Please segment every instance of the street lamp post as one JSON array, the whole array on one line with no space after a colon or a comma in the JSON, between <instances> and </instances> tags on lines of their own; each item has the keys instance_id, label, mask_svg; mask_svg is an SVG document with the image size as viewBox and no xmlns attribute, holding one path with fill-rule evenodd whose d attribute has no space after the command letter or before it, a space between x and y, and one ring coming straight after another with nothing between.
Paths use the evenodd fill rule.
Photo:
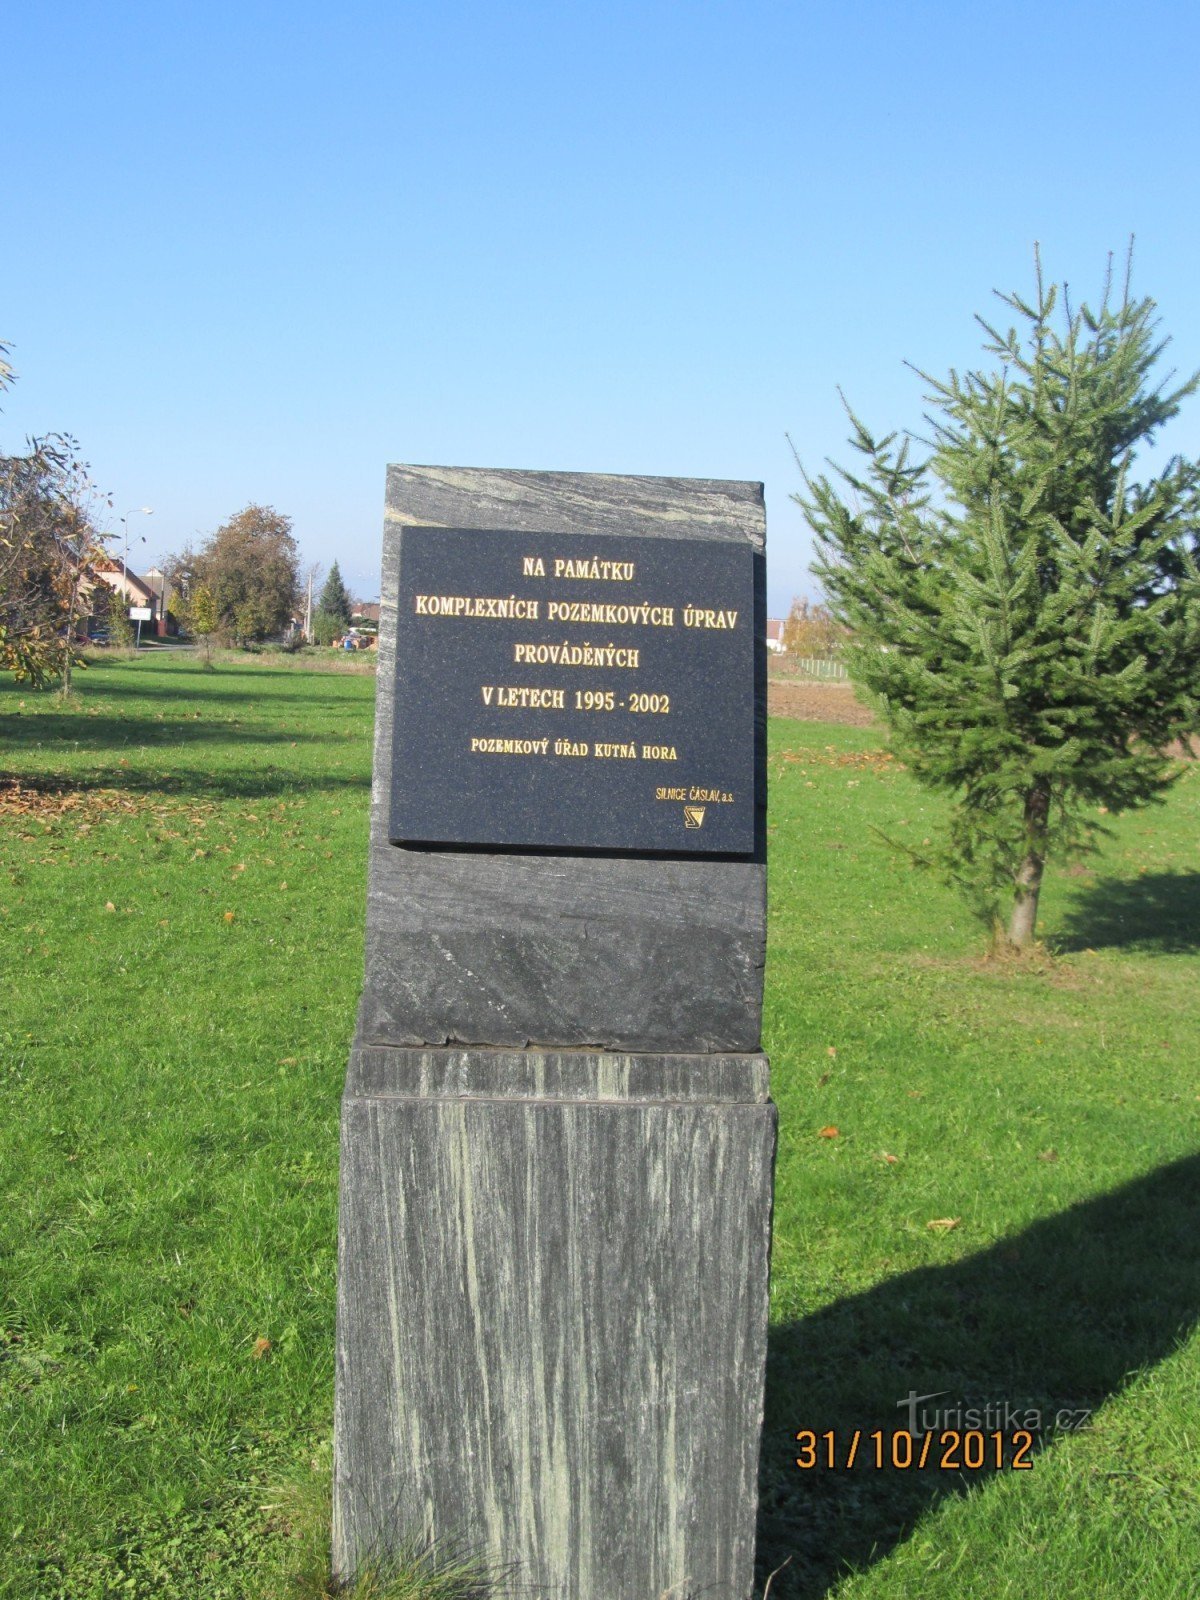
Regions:
<instances>
[{"instance_id":1,"label":"street lamp post","mask_svg":"<svg viewBox=\"0 0 1200 1600\"><path fill-rule=\"evenodd\" d=\"M131 508L125 512L121 519L124 527L124 538L122 572L122 596L128 617L129 606L128 583L128 561L129 537L128 516L135 514L153 515L153 508L144 506L139 508ZM140 645L140 620L139 618L138 635L138 642Z\"/></svg>"}]
</instances>

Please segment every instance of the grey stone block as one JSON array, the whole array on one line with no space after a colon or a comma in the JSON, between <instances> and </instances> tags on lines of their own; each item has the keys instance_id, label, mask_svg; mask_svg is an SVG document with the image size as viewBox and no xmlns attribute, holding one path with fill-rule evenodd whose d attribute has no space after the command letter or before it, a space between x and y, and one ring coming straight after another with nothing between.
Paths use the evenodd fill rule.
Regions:
<instances>
[{"instance_id":1,"label":"grey stone block","mask_svg":"<svg viewBox=\"0 0 1200 1600\"><path fill-rule=\"evenodd\" d=\"M554 1600L747 1600L751 1590L765 1345L775 1114L759 1049L765 933L765 671L762 492L757 484L393 466L389 468L368 895L366 977L343 1105L335 1444L334 1561L340 1576L414 1535L461 1542L514 1571L511 1592ZM516 853L393 845L388 841L396 584L405 525L723 539L747 543L755 556L755 855L748 859Z\"/></svg>"},{"instance_id":2,"label":"grey stone block","mask_svg":"<svg viewBox=\"0 0 1200 1600\"><path fill-rule=\"evenodd\" d=\"M631 1102L766 1102L769 1097L769 1067L764 1055L617 1055L584 1051L403 1049L362 1045L352 1050L346 1083L346 1097L433 1097L487 1099L556 1099Z\"/></svg>"},{"instance_id":3,"label":"grey stone block","mask_svg":"<svg viewBox=\"0 0 1200 1600\"><path fill-rule=\"evenodd\" d=\"M401 1051L357 1051L343 1120L335 1491L335 1562L342 1573L407 1533L456 1540L514 1568L511 1592L562 1600L746 1599L752 1590L757 1463L765 1358L771 1179L775 1120L761 1058L649 1060L600 1054ZM559 1095L558 1085L579 1086L595 1098ZM650 1097L675 1084L678 1099Z\"/></svg>"}]
</instances>

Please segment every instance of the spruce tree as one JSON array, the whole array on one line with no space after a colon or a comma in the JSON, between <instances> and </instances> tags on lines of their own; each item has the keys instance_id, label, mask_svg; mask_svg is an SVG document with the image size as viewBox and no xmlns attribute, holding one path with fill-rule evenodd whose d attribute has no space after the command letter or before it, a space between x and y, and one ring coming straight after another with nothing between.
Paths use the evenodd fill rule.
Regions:
<instances>
[{"instance_id":1,"label":"spruce tree","mask_svg":"<svg viewBox=\"0 0 1200 1600\"><path fill-rule=\"evenodd\" d=\"M328 617L335 619L344 627L349 626L352 614L350 597L341 577L338 562L334 560L318 600L318 610Z\"/></svg>"},{"instance_id":2,"label":"spruce tree","mask_svg":"<svg viewBox=\"0 0 1200 1600\"><path fill-rule=\"evenodd\" d=\"M1131 476L1136 454L1200 384L1200 373L1175 388L1153 374L1163 350L1151 300L1130 298L1128 268L1119 300L1113 293L1111 260L1100 307L1072 309L1065 290L1045 286L1037 258L1036 297L996 293L1016 322L1004 330L979 317L992 367L938 380L914 368L930 387L926 460L913 462L909 436L874 437L849 409L853 445L867 460L858 474L833 467L841 483L805 475L806 493L796 495L817 535L819 574L838 619L854 631L843 657L889 723L892 745L920 782L953 796L948 841L931 857L998 932L1007 902L1007 940L1019 947L1033 940L1044 865L1051 854L1082 854L1106 830L1101 816L1158 800L1180 771L1168 752L1173 740L1200 728L1200 468L1177 457L1139 484Z\"/></svg>"}]
</instances>

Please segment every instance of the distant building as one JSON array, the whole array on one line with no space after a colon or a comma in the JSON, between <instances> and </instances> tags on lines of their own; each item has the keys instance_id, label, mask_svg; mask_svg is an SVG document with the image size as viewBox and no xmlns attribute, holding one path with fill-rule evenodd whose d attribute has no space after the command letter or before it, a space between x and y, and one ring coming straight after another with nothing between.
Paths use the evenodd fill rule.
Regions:
<instances>
[{"instance_id":1,"label":"distant building","mask_svg":"<svg viewBox=\"0 0 1200 1600\"><path fill-rule=\"evenodd\" d=\"M768 650L774 653L783 653L786 648L783 637L784 623L782 619L772 619L768 618L766 622L766 642Z\"/></svg>"},{"instance_id":2,"label":"distant building","mask_svg":"<svg viewBox=\"0 0 1200 1600\"><path fill-rule=\"evenodd\" d=\"M164 636L169 631L177 631L167 613L171 596L166 577L159 568L153 568L143 577L108 557L102 557L92 563L89 569L90 582L86 581L83 586L86 591L94 589L97 583L103 584L119 596L123 596L126 608L133 606L148 607L152 613L150 625L159 636Z\"/></svg>"},{"instance_id":3,"label":"distant building","mask_svg":"<svg viewBox=\"0 0 1200 1600\"><path fill-rule=\"evenodd\" d=\"M352 610L352 621L372 623L378 626L380 619L380 601L356 604Z\"/></svg>"},{"instance_id":4,"label":"distant building","mask_svg":"<svg viewBox=\"0 0 1200 1600\"><path fill-rule=\"evenodd\" d=\"M158 597L152 584L134 572L131 568L125 567L107 557L102 557L91 564L91 575L116 593L123 596L127 606L151 606L158 615Z\"/></svg>"}]
</instances>

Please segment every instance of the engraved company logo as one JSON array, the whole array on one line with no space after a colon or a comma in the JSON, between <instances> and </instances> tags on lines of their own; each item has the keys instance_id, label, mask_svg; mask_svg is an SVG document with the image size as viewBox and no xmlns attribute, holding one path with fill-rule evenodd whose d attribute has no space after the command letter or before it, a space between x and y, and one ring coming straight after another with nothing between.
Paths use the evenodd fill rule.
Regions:
<instances>
[{"instance_id":1,"label":"engraved company logo","mask_svg":"<svg viewBox=\"0 0 1200 1600\"><path fill-rule=\"evenodd\" d=\"M702 806L693 806L685 805L683 809L685 829L700 829L703 825L706 808Z\"/></svg>"}]
</instances>

